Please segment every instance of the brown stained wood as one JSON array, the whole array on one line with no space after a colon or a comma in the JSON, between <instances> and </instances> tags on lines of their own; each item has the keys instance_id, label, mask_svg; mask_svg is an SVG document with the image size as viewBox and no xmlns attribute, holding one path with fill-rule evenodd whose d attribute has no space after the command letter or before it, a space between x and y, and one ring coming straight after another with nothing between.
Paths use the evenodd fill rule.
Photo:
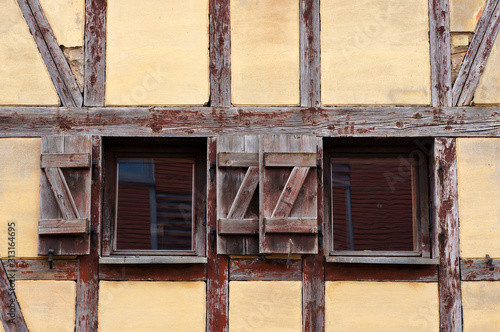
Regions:
<instances>
[{"instance_id":1,"label":"brown stained wood","mask_svg":"<svg viewBox=\"0 0 500 332\"><path fill-rule=\"evenodd\" d=\"M316 167L316 153L264 153L264 166L269 167L293 167L297 166L304 167Z\"/></svg>"},{"instance_id":2,"label":"brown stained wood","mask_svg":"<svg viewBox=\"0 0 500 332\"><path fill-rule=\"evenodd\" d=\"M331 263L327 263L325 267L325 279L328 281L348 281L352 280L361 281L406 281L429 282L438 282L438 267L435 265L402 265L392 264L388 265L366 264L353 264Z\"/></svg>"},{"instance_id":3,"label":"brown stained wood","mask_svg":"<svg viewBox=\"0 0 500 332\"><path fill-rule=\"evenodd\" d=\"M85 0L85 30L84 34L85 44L85 62L84 85L84 106L104 106L105 94L105 61L106 39L106 14L107 0Z\"/></svg>"},{"instance_id":4,"label":"brown stained wood","mask_svg":"<svg viewBox=\"0 0 500 332\"><path fill-rule=\"evenodd\" d=\"M38 229L38 235L46 235L69 234L75 234L77 235L86 234L89 232L88 219L46 219L42 220L39 220Z\"/></svg>"},{"instance_id":5,"label":"brown stained wood","mask_svg":"<svg viewBox=\"0 0 500 332\"><path fill-rule=\"evenodd\" d=\"M318 233L317 219L315 218L264 218L264 227L266 233Z\"/></svg>"},{"instance_id":6,"label":"brown stained wood","mask_svg":"<svg viewBox=\"0 0 500 332\"><path fill-rule=\"evenodd\" d=\"M16 272L11 272L10 269L6 269L4 265L6 262L0 262L0 320L3 326L5 332L27 332L28 329L21 310L16 298L15 291Z\"/></svg>"},{"instance_id":7,"label":"brown stained wood","mask_svg":"<svg viewBox=\"0 0 500 332\"><path fill-rule=\"evenodd\" d=\"M83 99L75 78L63 53L59 46L51 27L38 0L18 0L19 5L24 16L47 68L63 106L72 107L78 107L82 106Z\"/></svg>"},{"instance_id":8,"label":"brown stained wood","mask_svg":"<svg viewBox=\"0 0 500 332\"><path fill-rule=\"evenodd\" d=\"M50 269L48 259L15 259L13 263L14 267L9 267L8 270L15 271L16 280L76 280L78 272L78 264L77 260L57 259L53 260L53 268ZM3 262L7 267L8 259L3 259Z\"/></svg>"},{"instance_id":9,"label":"brown stained wood","mask_svg":"<svg viewBox=\"0 0 500 332\"><path fill-rule=\"evenodd\" d=\"M300 71L300 105L306 107L319 107L321 102L320 87L320 9L319 0L300 0L300 62L301 66Z\"/></svg>"},{"instance_id":10,"label":"brown stained wood","mask_svg":"<svg viewBox=\"0 0 500 332\"><path fill-rule=\"evenodd\" d=\"M259 257L254 259L231 259L229 265L229 279L232 280L246 281L253 280L294 280L296 281L301 280L302 274L302 260L293 260L288 265L286 259L271 259L261 260Z\"/></svg>"},{"instance_id":11,"label":"brown stained wood","mask_svg":"<svg viewBox=\"0 0 500 332\"><path fill-rule=\"evenodd\" d=\"M491 51L500 27L500 1L496 0L489 0L486 4L484 10L478 23L477 28L461 67L453 88L453 106L459 106L470 105L481 76L485 68L487 60Z\"/></svg>"},{"instance_id":12,"label":"brown stained wood","mask_svg":"<svg viewBox=\"0 0 500 332\"><path fill-rule=\"evenodd\" d=\"M458 196L456 166L457 166L456 153L456 140L451 138L436 138L434 148L434 217L436 224L436 230L435 239L437 239L440 260L439 269L439 287L441 331L462 331L462 310L460 278L459 243L458 204L457 198Z\"/></svg>"},{"instance_id":13,"label":"brown stained wood","mask_svg":"<svg viewBox=\"0 0 500 332\"><path fill-rule=\"evenodd\" d=\"M230 134L251 135L276 133L287 134L312 134L323 137L491 137L500 136L500 107L453 107L443 108L421 107L353 107L303 108L253 107L224 109L205 107L174 107L170 108L156 107L151 108L141 107L119 108L114 107L100 108L17 107L0 107L0 137L36 137L61 134L119 136L147 136L162 137L189 136L194 137Z\"/></svg>"},{"instance_id":14,"label":"brown stained wood","mask_svg":"<svg viewBox=\"0 0 500 332\"><path fill-rule=\"evenodd\" d=\"M90 188L90 197L92 203L90 207L90 222L92 229L90 242L91 242L89 255L78 256L78 273L76 299L76 332L96 331L98 324L98 298L99 276L99 267L98 258L101 251L100 240L101 219L102 215L103 175L102 163L103 157L102 138L94 135L91 140L91 149L92 157L95 161L93 166L94 176Z\"/></svg>"},{"instance_id":15,"label":"brown stained wood","mask_svg":"<svg viewBox=\"0 0 500 332\"><path fill-rule=\"evenodd\" d=\"M449 0L429 0L429 34L430 46L431 68L431 85L432 105L435 107L443 107L452 106L451 62L450 29L449 23L450 19L449 10Z\"/></svg>"},{"instance_id":16,"label":"brown stained wood","mask_svg":"<svg viewBox=\"0 0 500 332\"><path fill-rule=\"evenodd\" d=\"M217 179L215 176L210 182L210 175L207 173L207 209L206 213L207 219L206 221L208 229L213 229L213 234L207 231L207 259L208 257L206 280L207 278L207 301L206 305L207 311L207 330L222 332L228 330L229 325L228 321L229 317L228 312L229 308L228 301L229 285L228 281L229 271L229 265L228 256L220 255L217 254L217 248L215 232L216 226L217 209L216 205L217 189ZM207 143L208 165L215 165L217 153L217 138L213 137L209 137ZM210 169L206 171L209 173Z\"/></svg>"},{"instance_id":17,"label":"brown stained wood","mask_svg":"<svg viewBox=\"0 0 500 332\"><path fill-rule=\"evenodd\" d=\"M461 260L461 281L500 281L500 260L492 260L490 265L487 259L471 259L467 260Z\"/></svg>"},{"instance_id":18,"label":"brown stained wood","mask_svg":"<svg viewBox=\"0 0 500 332\"><path fill-rule=\"evenodd\" d=\"M294 167L284 187L277 204L273 212L272 213L271 218L284 218L288 217L291 211L300 191L310 169L309 167Z\"/></svg>"},{"instance_id":19,"label":"brown stained wood","mask_svg":"<svg viewBox=\"0 0 500 332\"><path fill-rule=\"evenodd\" d=\"M54 168L45 168L45 173L48 179L57 202L61 212L64 219L77 219L80 217L71 193L69 189L68 185L60 168Z\"/></svg>"},{"instance_id":20,"label":"brown stained wood","mask_svg":"<svg viewBox=\"0 0 500 332\"><path fill-rule=\"evenodd\" d=\"M230 0L209 0L209 16L210 20L209 27L210 34L209 38L210 48L210 90L211 94L210 99L210 106L219 107L231 107L231 89L230 54L231 50L230 31Z\"/></svg>"},{"instance_id":21,"label":"brown stained wood","mask_svg":"<svg viewBox=\"0 0 500 332\"><path fill-rule=\"evenodd\" d=\"M246 214L247 210L254 195L256 189L259 182L259 167L249 167L245 176L228 213L227 219L242 219Z\"/></svg>"},{"instance_id":22,"label":"brown stained wood","mask_svg":"<svg viewBox=\"0 0 500 332\"><path fill-rule=\"evenodd\" d=\"M144 265L124 264L125 265L115 264L99 264L99 280L116 280L121 281L132 280L155 281L202 281L206 280L206 264L149 264L145 267Z\"/></svg>"},{"instance_id":23,"label":"brown stained wood","mask_svg":"<svg viewBox=\"0 0 500 332\"><path fill-rule=\"evenodd\" d=\"M41 170L40 195L40 220L55 219L90 219L91 189L91 168L83 168L47 168ZM54 255L75 255L88 254L90 243L90 234L77 236L73 235L44 235L39 237L38 250L39 255L48 255L48 249L54 249ZM91 140L89 136L44 136L41 143L41 153L89 153L91 149Z\"/></svg>"},{"instance_id":24,"label":"brown stained wood","mask_svg":"<svg viewBox=\"0 0 500 332\"><path fill-rule=\"evenodd\" d=\"M218 231L220 235L233 235L238 234L242 235L257 234L259 233L259 224L258 217L254 219L219 219Z\"/></svg>"},{"instance_id":25,"label":"brown stained wood","mask_svg":"<svg viewBox=\"0 0 500 332\"><path fill-rule=\"evenodd\" d=\"M86 153L73 153L71 154L58 153L54 154L41 154L41 168L57 167L61 168L62 167L71 167L69 168L78 167L91 167L91 158L90 154Z\"/></svg>"},{"instance_id":26,"label":"brown stained wood","mask_svg":"<svg viewBox=\"0 0 500 332\"><path fill-rule=\"evenodd\" d=\"M227 166L228 167L259 167L259 158L258 153L248 153L226 152L219 152L218 157L218 165L221 167Z\"/></svg>"}]
</instances>

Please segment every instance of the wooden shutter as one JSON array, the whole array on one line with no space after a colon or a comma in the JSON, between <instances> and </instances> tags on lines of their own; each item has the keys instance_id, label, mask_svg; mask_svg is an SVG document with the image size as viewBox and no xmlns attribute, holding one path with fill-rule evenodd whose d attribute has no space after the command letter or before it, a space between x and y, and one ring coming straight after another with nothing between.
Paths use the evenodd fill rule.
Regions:
<instances>
[{"instance_id":1,"label":"wooden shutter","mask_svg":"<svg viewBox=\"0 0 500 332\"><path fill-rule=\"evenodd\" d=\"M259 211L258 189L259 175L259 136L226 135L218 137L217 146L218 151L217 166L217 216L218 226L217 253L222 254L259 254Z\"/></svg>"},{"instance_id":2,"label":"wooden shutter","mask_svg":"<svg viewBox=\"0 0 500 332\"><path fill-rule=\"evenodd\" d=\"M41 139L41 178L40 189L39 238L38 255L48 255L49 249L53 249L55 255L79 255L88 254L90 249L89 232L91 176L91 136L48 136Z\"/></svg>"},{"instance_id":3,"label":"wooden shutter","mask_svg":"<svg viewBox=\"0 0 500 332\"><path fill-rule=\"evenodd\" d=\"M303 254L318 254L317 195L317 140L315 136L309 135L268 135L262 137L260 144L260 195L261 199L259 228L260 232L260 253Z\"/></svg>"}]
</instances>

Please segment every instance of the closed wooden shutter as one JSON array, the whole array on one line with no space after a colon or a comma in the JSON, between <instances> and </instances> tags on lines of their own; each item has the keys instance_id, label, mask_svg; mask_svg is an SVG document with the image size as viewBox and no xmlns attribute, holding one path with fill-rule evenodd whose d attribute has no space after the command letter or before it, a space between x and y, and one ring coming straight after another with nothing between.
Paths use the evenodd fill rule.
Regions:
<instances>
[{"instance_id":1,"label":"closed wooden shutter","mask_svg":"<svg viewBox=\"0 0 500 332\"><path fill-rule=\"evenodd\" d=\"M88 254L90 249L89 232L91 176L91 136L48 136L41 139L41 176L40 191L39 236L38 255L48 255L49 249L53 249L55 255L79 255Z\"/></svg>"},{"instance_id":2,"label":"closed wooden shutter","mask_svg":"<svg viewBox=\"0 0 500 332\"><path fill-rule=\"evenodd\" d=\"M309 135L267 135L262 138L261 146L260 191L261 198L260 231L260 253L303 254L318 254L317 195L317 140L315 136Z\"/></svg>"}]
</instances>

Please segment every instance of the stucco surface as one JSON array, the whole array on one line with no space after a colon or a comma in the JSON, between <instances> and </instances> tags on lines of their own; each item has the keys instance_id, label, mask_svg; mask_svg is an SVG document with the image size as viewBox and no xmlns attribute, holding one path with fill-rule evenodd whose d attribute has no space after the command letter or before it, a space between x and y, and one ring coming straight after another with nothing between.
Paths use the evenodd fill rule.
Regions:
<instances>
[{"instance_id":1,"label":"stucco surface","mask_svg":"<svg viewBox=\"0 0 500 332\"><path fill-rule=\"evenodd\" d=\"M500 38L497 37L487 61L484 71L481 77L474 96L474 102L476 105L493 104L500 104Z\"/></svg>"},{"instance_id":2,"label":"stucco surface","mask_svg":"<svg viewBox=\"0 0 500 332\"><path fill-rule=\"evenodd\" d=\"M493 332L498 331L500 324L500 315L498 314L500 311L500 282L477 281L469 282L461 282L462 288L462 304L463 306L464 332L474 332L478 331L485 332Z\"/></svg>"},{"instance_id":3,"label":"stucco surface","mask_svg":"<svg viewBox=\"0 0 500 332\"><path fill-rule=\"evenodd\" d=\"M68 47L83 47L84 27L84 20L85 0L40 0L41 5L59 44Z\"/></svg>"},{"instance_id":4,"label":"stucco surface","mask_svg":"<svg viewBox=\"0 0 500 332\"><path fill-rule=\"evenodd\" d=\"M450 12L450 31L467 31L474 32L478 21L482 13L482 11L486 1L484 0L450 0L449 4Z\"/></svg>"}]
</instances>

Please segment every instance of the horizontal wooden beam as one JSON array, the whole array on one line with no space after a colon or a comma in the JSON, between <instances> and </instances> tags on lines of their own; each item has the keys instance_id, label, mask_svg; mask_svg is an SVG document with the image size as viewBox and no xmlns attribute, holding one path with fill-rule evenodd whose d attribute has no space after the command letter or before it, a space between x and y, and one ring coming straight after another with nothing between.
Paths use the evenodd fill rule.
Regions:
<instances>
[{"instance_id":1,"label":"horizontal wooden beam","mask_svg":"<svg viewBox=\"0 0 500 332\"><path fill-rule=\"evenodd\" d=\"M302 260L292 260L291 264L287 264L287 259L272 259L262 260L258 258L255 259L231 259L229 263L229 280L239 280L243 281L254 280L295 280L297 281L302 280Z\"/></svg>"},{"instance_id":2,"label":"horizontal wooden beam","mask_svg":"<svg viewBox=\"0 0 500 332\"><path fill-rule=\"evenodd\" d=\"M290 217L288 218L264 218L264 228L266 233L318 233L317 218L294 218Z\"/></svg>"},{"instance_id":3,"label":"horizontal wooden beam","mask_svg":"<svg viewBox=\"0 0 500 332\"><path fill-rule=\"evenodd\" d=\"M312 134L323 137L489 137L500 136L500 107L463 107L443 108L421 107L333 107L326 108L274 107L221 108L203 107L180 107L176 108L144 107L117 108L113 107L78 108L50 107L0 107L0 137L34 137L63 134L117 136L211 136L223 134Z\"/></svg>"},{"instance_id":4,"label":"horizontal wooden beam","mask_svg":"<svg viewBox=\"0 0 500 332\"><path fill-rule=\"evenodd\" d=\"M282 153L272 152L270 153L264 153L264 165L267 167L315 167L317 164L316 155L315 153L295 152L288 152Z\"/></svg>"},{"instance_id":5,"label":"horizontal wooden beam","mask_svg":"<svg viewBox=\"0 0 500 332\"><path fill-rule=\"evenodd\" d=\"M131 265L101 264L99 267L99 280L133 280L156 281L164 280L177 281L185 281L206 280L206 264L155 264L147 265L146 269L144 265Z\"/></svg>"},{"instance_id":6,"label":"horizontal wooden beam","mask_svg":"<svg viewBox=\"0 0 500 332\"><path fill-rule=\"evenodd\" d=\"M16 280L76 280L78 272L78 263L76 260L64 259L54 259L51 270L47 259L15 259L11 261L3 259L4 266L12 262L13 267L9 267L10 270L14 271Z\"/></svg>"},{"instance_id":7,"label":"horizontal wooden beam","mask_svg":"<svg viewBox=\"0 0 500 332\"><path fill-rule=\"evenodd\" d=\"M207 263L207 257L189 256L122 256L112 257L108 256L99 258L99 263L104 264L202 264Z\"/></svg>"},{"instance_id":8,"label":"horizontal wooden beam","mask_svg":"<svg viewBox=\"0 0 500 332\"><path fill-rule=\"evenodd\" d=\"M54 167L58 167L63 168L68 167L72 168L81 167L89 168L91 165L91 157L89 153L45 153L41 155L41 168Z\"/></svg>"},{"instance_id":9,"label":"horizontal wooden beam","mask_svg":"<svg viewBox=\"0 0 500 332\"><path fill-rule=\"evenodd\" d=\"M221 167L250 167L259 166L259 157L258 153L248 153L226 152L220 152L218 155L218 165Z\"/></svg>"},{"instance_id":10,"label":"horizontal wooden beam","mask_svg":"<svg viewBox=\"0 0 500 332\"><path fill-rule=\"evenodd\" d=\"M325 264L325 280L330 281L349 281L353 280L362 281L407 281L430 282L438 282L438 270L436 265L400 265L396 264L390 265L356 264Z\"/></svg>"},{"instance_id":11,"label":"horizontal wooden beam","mask_svg":"<svg viewBox=\"0 0 500 332\"><path fill-rule=\"evenodd\" d=\"M492 260L490 261L486 259L476 259L474 260L461 260L461 277L462 281L500 281L500 260Z\"/></svg>"},{"instance_id":12,"label":"horizontal wooden beam","mask_svg":"<svg viewBox=\"0 0 500 332\"><path fill-rule=\"evenodd\" d=\"M67 220L63 219L39 219L38 232L39 235L53 235L72 234L77 235L84 234L88 234L89 230L89 223L88 219L71 219Z\"/></svg>"},{"instance_id":13,"label":"horizontal wooden beam","mask_svg":"<svg viewBox=\"0 0 500 332\"><path fill-rule=\"evenodd\" d=\"M259 234L259 218L254 219L220 219L218 224L219 230L219 234L224 235Z\"/></svg>"}]
</instances>

